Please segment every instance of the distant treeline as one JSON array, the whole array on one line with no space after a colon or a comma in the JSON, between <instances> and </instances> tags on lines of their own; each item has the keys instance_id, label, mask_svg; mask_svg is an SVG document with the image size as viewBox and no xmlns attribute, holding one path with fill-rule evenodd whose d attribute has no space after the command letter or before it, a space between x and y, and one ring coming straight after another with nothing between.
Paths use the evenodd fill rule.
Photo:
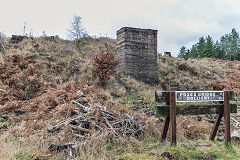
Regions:
<instances>
[{"instance_id":1,"label":"distant treeline","mask_svg":"<svg viewBox=\"0 0 240 160\"><path fill-rule=\"evenodd\" d=\"M202 37L200 37L198 42L195 44L189 49L188 49L184 46L181 47L179 52L178 57L183 57L183 58L187 57L192 58L203 58L207 57L219 59L230 60L240 60L240 40L239 33L235 30L237 29L233 28L231 33L225 35L215 42L213 40L211 36L207 36L206 38Z\"/></svg>"}]
</instances>

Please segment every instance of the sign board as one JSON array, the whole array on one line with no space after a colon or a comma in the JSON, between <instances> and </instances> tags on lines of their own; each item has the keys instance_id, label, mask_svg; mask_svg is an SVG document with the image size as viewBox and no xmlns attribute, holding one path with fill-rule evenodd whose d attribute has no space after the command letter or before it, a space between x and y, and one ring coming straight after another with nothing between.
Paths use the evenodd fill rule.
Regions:
<instances>
[{"instance_id":1,"label":"sign board","mask_svg":"<svg viewBox=\"0 0 240 160\"><path fill-rule=\"evenodd\" d=\"M220 101L224 101L224 91L177 91L175 92L176 102L203 102Z\"/></svg>"}]
</instances>

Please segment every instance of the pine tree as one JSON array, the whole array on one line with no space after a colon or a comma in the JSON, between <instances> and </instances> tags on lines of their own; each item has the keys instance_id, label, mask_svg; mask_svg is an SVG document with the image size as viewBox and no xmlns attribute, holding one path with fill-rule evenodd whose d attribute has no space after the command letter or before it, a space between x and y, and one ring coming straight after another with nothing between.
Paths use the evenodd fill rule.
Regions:
<instances>
[{"instance_id":1,"label":"pine tree","mask_svg":"<svg viewBox=\"0 0 240 160\"><path fill-rule=\"evenodd\" d=\"M236 60L239 50L238 42L239 38L239 35L235 28L233 28L232 31L229 36L230 38L230 53L232 54L232 58L235 60Z\"/></svg>"},{"instance_id":2,"label":"pine tree","mask_svg":"<svg viewBox=\"0 0 240 160\"><path fill-rule=\"evenodd\" d=\"M203 50L203 57L212 57L213 59L214 55L213 51L214 47L213 49L213 43L214 43L211 37L211 36L208 35L206 38L206 42L204 47Z\"/></svg>"},{"instance_id":3,"label":"pine tree","mask_svg":"<svg viewBox=\"0 0 240 160\"><path fill-rule=\"evenodd\" d=\"M204 37L200 37L199 40L198 44L197 42L197 48L196 46L197 50L197 53L201 59L202 58L205 57L204 50L205 45L205 41Z\"/></svg>"},{"instance_id":4,"label":"pine tree","mask_svg":"<svg viewBox=\"0 0 240 160\"><path fill-rule=\"evenodd\" d=\"M178 55L178 57L184 58L188 56L187 53L188 53L186 47L184 46L183 45L180 49L180 51Z\"/></svg>"},{"instance_id":5,"label":"pine tree","mask_svg":"<svg viewBox=\"0 0 240 160\"><path fill-rule=\"evenodd\" d=\"M199 58L199 55L197 51L197 44L196 44L194 45L193 45L189 52L188 57L195 58Z\"/></svg>"},{"instance_id":6,"label":"pine tree","mask_svg":"<svg viewBox=\"0 0 240 160\"><path fill-rule=\"evenodd\" d=\"M227 56L224 50L219 42L220 41L216 41L215 45L214 46L214 57L212 58L221 59L227 59Z\"/></svg>"},{"instance_id":7,"label":"pine tree","mask_svg":"<svg viewBox=\"0 0 240 160\"><path fill-rule=\"evenodd\" d=\"M202 37L200 37L198 42L192 46L189 50L188 57L193 58L203 58L208 57L222 59L236 60L240 60L240 42L239 31L238 33L234 27L231 32L232 33L226 34L221 37L219 41L217 40L215 44L211 36L207 36L206 38ZM181 55L186 53L185 52L189 49L183 48L181 48L180 51Z\"/></svg>"}]
</instances>

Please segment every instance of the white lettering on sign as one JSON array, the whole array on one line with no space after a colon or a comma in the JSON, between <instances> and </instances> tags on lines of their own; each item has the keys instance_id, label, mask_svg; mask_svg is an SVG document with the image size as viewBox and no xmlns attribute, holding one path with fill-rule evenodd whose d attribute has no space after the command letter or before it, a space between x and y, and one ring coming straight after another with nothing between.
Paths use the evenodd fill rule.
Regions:
<instances>
[{"instance_id":1,"label":"white lettering on sign","mask_svg":"<svg viewBox=\"0 0 240 160\"><path fill-rule=\"evenodd\" d=\"M224 101L224 91L176 91L176 102L201 102L218 101Z\"/></svg>"}]
</instances>

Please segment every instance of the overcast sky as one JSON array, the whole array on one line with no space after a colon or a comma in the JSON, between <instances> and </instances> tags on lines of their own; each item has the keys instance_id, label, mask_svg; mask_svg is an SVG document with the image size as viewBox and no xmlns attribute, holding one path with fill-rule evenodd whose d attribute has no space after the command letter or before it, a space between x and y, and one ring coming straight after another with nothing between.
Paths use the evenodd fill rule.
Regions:
<instances>
[{"instance_id":1,"label":"overcast sky","mask_svg":"<svg viewBox=\"0 0 240 160\"><path fill-rule=\"evenodd\" d=\"M191 47L191 45L197 42L200 36L205 36L209 35L216 39L225 34L231 32L232 28L240 29L240 0L0 0L0 31L8 35L15 34L22 34L23 30L24 22L27 22L27 31L32 30L35 36L41 35L43 30L48 35L58 35L63 38L66 38L67 27L69 28L73 15L78 15L82 17L83 25L91 35L106 35L112 38L116 38L116 31L122 27L126 26L130 27L147 28L158 30L158 52L170 51L176 56L181 46Z\"/></svg>"}]
</instances>

